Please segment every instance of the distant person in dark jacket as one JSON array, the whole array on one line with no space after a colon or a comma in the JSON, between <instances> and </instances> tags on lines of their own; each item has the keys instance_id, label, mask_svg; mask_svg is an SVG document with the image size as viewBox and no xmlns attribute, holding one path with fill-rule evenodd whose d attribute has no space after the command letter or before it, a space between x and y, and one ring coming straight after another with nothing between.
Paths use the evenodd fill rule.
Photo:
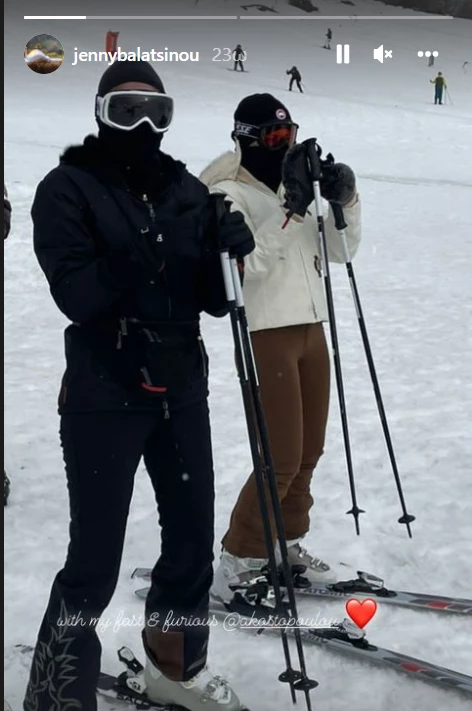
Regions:
<instances>
[{"instance_id":1,"label":"distant person in dark jacket","mask_svg":"<svg viewBox=\"0 0 472 711\"><path fill-rule=\"evenodd\" d=\"M429 82L434 85L435 89L434 98L434 104L437 105L437 104L442 105L443 101L443 94L447 87L446 81L441 72L438 72L437 77Z\"/></svg>"},{"instance_id":2,"label":"distant person in dark jacket","mask_svg":"<svg viewBox=\"0 0 472 711\"><path fill-rule=\"evenodd\" d=\"M233 52L234 64L234 71L237 71L238 67L244 72L244 67L243 62L246 56L245 52L242 48L241 44L238 44Z\"/></svg>"},{"instance_id":3,"label":"distant person in dark jacket","mask_svg":"<svg viewBox=\"0 0 472 711\"><path fill-rule=\"evenodd\" d=\"M57 706L58 688L70 708L97 710L96 690L100 669L100 644L94 627L112 598L118 577L135 474L142 457L154 488L161 528L161 553L153 571L142 637L146 654L146 692L153 701L209 711L240 711L240 702L228 683L207 670L208 610L214 543L214 479L208 406L208 361L199 325L201 311L222 317L228 310L217 245L221 244L240 260L254 249L254 240L240 212L227 210L218 220L207 188L179 162L160 151L161 140L172 122L173 102L150 63L128 61L111 64L100 80L96 101L98 137L88 136L82 145L67 149L60 162L38 185L32 209L35 252L58 308L72 322L65 331L66 370L60 391L61 439L70 495L70 540L65 567L57 574L39 633L23 711L49 711ZM168 615L182 621L166 630L161 627ZM44 664L44 649L53 663ZM79 615L81 624L66 621Z\"/></svg>"},{"instance_id":4,"label":"distant person in dark jacket","mask_svg":"<svg viewBox=\"0 0 472 711\"><path fill-rule=\"evenodd\" d=\"M304 93L301 84L302 78L300 73L297 67L293 66L291 69L286 71L286 74L291 76L289 84L289 91L292 91L293 84L296 82L298 88L301 93Z\"/></svg>"},{"instance_id":5,"label":"distant person in dark jacket","mask_svg":"<svg viewBox=\"0 0 472 711\"><path fill-rule=\"evenodd\" d=\"M331 50L332 32L332 31L329 27L326 34L326 42L324 46L325 49Z\"/></svg>"},{"instance_id":6,"label":"distant person in dark jacket","mask_svg":"<svg viewBox=\"0 0 472 711\"><path fill-rule=\"evenodd\" d=\"M9 235L11 227L11 215L12 211L11 204L8 198L8 194L6 186L4 184L4 242ZM4 506L8 505L7 504L10 493L10 481L4 468Z\"/></svg>"}]
</instances>

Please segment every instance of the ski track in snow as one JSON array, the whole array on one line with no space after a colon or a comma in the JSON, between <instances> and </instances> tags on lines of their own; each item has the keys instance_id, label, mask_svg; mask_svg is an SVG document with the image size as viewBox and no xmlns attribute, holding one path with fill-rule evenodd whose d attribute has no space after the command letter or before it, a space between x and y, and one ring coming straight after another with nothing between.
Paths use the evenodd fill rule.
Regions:
<instances>
[{"instance_id":1,"label":"ski track in snow","mask_svg":"<svg viewBox=\"0 0 472 711\"><path fill-rule=\"evenodd\" d=\"M356 538L352 517L346 515L350 501L334 379L326 449L314 478L315 507L307 543L315 554L384 576L390 587L472 598L471 542L472 289L470 275L471 250L472 77L459 70L470 54L470 22L401 24L401 39L395 40L395 22L376 30L373 23L334 22L334 42L350 41L353 62L340 68L318 47L329 23L248 23L216 27L208 23L170 25L116 22L122 47L173 47L205 51L207 61L191 65L165 64L158 68L176 102L175 125L165 139L165 149L180 158L197 174L218 153L231 149L230 134L233 110L242 96L257 91L271 91L285 101L301 127L301 138L317 134L324 149L355 168L363 203L364 238L354 265L409 512L415 515L412 541L397 521L401 513L383 439L344 267L333 264L332 273L359 506L367 511L361 518L361 536ZM32 250L30 207L37 183L55 163L62 148L94 130L93 107L95 88L105 65L91 63L71 68L72 49L102 49L108 22L67 25L58 22L53 29L65 48L66 60L57 72L46 77L33 74L16 58L25 30L12 29L6 36L7 54L5 132L5 176L13 206L13 229L5 248L5 465L12 478L11 504L5 510L5 698L19 711L28 674L29 656L14 646L34 643L54 575L63 563L67 543L68 501L59 442L56 399L63 368L63 318L54 305ZM470 700L327 651L306 647L307 669L321 684L312 694L314 708L326 711L425 711L469 711ZM250 462L240 392L234 366L229 321L203 318L203 330L210 357L211 409L217 482L215 555ZM141 657L139 617L144 610L128 577L136 565L152 565L159 552L159 532L150 484L142 467L137 474L120 579L114 599L104 615L111 627L101 633L104 670L120 671L115 651L126 643ZM470 674L472 653L471 619L380 607L366 631L370 641ZM230 678L252 711L284 711L292 708L288 690L276 680L284 664L279 640L213 628L209 660L216 671ZM435 68L444 71L454 97L454 106L435 107L429 104L431 70L413 55L425 40L442 52ZM233 46L240 41L250 54L250 75L224 76L225 65L210 62L212 45ZM302 600L298 606L302 617L344 618L343 604ZM308 88L306 95L287 94L284 70L295 61ZM391 64L371 62L371 48L383 44L400 48ZM378 12L379 2L355 2L369 14ZM62 111L50 119L59 91ZM218 2L207 0L202 11L215 11ZM227 2L223 12L232 12L239 3ZM328 2L319 0L320 13L328 10ZM110 705L100 700L98 708L110 711Z\"/></svg>"}]
</instances>

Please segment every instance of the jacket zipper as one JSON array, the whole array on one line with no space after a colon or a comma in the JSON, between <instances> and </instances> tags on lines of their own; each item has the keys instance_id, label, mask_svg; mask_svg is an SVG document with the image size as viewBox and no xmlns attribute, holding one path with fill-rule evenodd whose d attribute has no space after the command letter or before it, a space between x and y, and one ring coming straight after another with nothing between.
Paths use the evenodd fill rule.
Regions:
<instances>
[{"instance_id":1,"label":"jacket zipper","mask_svg":"<svg viewBox=\"0 0 472 711\"><path fill-rule=\"evenodd\" d=\"M155 223L156 214L152 203L149 199L147 194L143 194L143 200L147 207L149 211L152 222ZM167 298L168 302L168 316L170 320L172 313L172 309L171 300L169 292L169 286L167 276L165 269L163 271L163 275L167 290L168 296ZM161 242L163 241L162 234L159 234L157 240L157 241Z\"/></svg>"},{"instance_id":2,"label":"jacket zipper","mask_svg":"<svg viewBox=\"0 0 472 711\"><path fill-rule=\"evenodd\" d=\"M155 217L155 211L153 207L152 202L149 201L147 194L143 194L143 200L147 206L148 209L152 220L154 223Z\"/></svg>"},{"instance_id":3,"label":"jacket zipper","mask_svg":"<svg viewBox=\"0 0 472 711\"><path fill-rule=\"evenodd\" d=\"M164 415L164 419L166 420L170 419L170 415L168 402L165 399L163 402Z\"/></svg>"},{"instance_id":4,"label":"jacket zipper","mask_svg":"<svg viewBox=\"0 0 472 711\"><path fill-rule=\"evenodd\" d=\"M122 348L123 342L123 337L128 335L126 318L120 318L120 327L118 333L118 337L116 349L119 350Z\"/></svg>"},{"instance_id":5,"label":"jacket zipper","mask_svg":"<svg viewBox=\"0 0 472 711\"><path fill-rule=\"evenodd\" d=\"M203 344L203 340L201 336L198 336L199 347L200 349L202 359L203 377L207 379L208 375L206 364L205 352Z\"/></svg>"}]
</instances>

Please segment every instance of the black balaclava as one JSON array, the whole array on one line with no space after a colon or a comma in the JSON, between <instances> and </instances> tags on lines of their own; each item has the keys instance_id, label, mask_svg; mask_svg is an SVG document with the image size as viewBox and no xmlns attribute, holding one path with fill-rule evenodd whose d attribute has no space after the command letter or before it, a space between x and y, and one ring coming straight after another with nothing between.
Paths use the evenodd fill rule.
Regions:
<instances>
[{"instance_id":1,"label":"black balaclava","mask_svg":"<svg viewBox=\"0 0 472 711\"><path fill-rule=\"evenodd\" d=\"M242 152L241 165L255 177L276 193L280 185L282 176L282 165L288 146L273 151L261 145L254 145L256 139L244 136L237 136ZM289 111L280 101L270 94L253 94L243 99L238 106L234 115L234 121L257 126L267 123L286 123L292 121Z\"/></svg>"},{"instance_id":2,"label":"black balaclava","mask_svg":"<svg viewBox=\"0 0 472 711\"><path fill-rule=\"evenodd\" d=\"M144 179L155 171L159 148L164 134L154 132L149 124L145 123L130 131L125 131L105 125L97 118L99 129L99 138L110 151L119 165ZM140 82L148 84L154 87L161 93L166 93L162 81L151 65L144 61L127 61L115 61L103 74L98 87L97 95L102 97L120 85L127 82Z\"/></svg>"}]
</instances>

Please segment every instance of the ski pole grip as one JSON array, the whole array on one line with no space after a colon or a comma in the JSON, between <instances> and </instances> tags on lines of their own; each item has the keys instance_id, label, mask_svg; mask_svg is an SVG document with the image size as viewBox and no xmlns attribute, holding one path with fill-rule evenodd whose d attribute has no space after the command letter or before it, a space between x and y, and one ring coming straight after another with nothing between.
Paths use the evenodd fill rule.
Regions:
<instances>
[{"instance_id":1,"label":"ski pole grip","mask_svg":"<svg viewBox=\"0 0 472 711\"><path fill-rule=\"evenodd\" d=\"M330 204L332 209L335 222L335 226L338 231L344 230L348 226L344 218L344 214L342 206L338 203L331 202Z\"/></svg>"},{"instance_id":2,"label":"ski pole grip","mask_svg":"<svg viewBox=\"0 0 472 711\"><path fill-rule=\"evenodd\" d=\"M226 208L225 201L226 195L221 193L213 193L209 195L209 201L213 208L213 218L215 239L218 251L222 252L228 249L221 241L219 227L221 221L226 212Z\"/></svg>"},{"instance_id":3,"label":"ski pole grip","mask_svg":"<svg viewBox=\"0 0 472 711\"><path fill-rule=\"evenodd\" d=\"M236 298L235 290L233 280L230 257L228 247L222 243L219 228L220 222L226 212L226 207L225 202L226 194L214 193L209 196L210 205L213 205L214 231L217 248L220 254L220 261L225 288L227 300L230 304L235 302Z\"/></svg>"},{"instance_id":4,"label":"ski pole grip","mask_svg":"<svg viewBox=\"0 0 472 711\"><path fill-rule=\"evenodd\" d=\"M236 257L230 259L230 260L234 291L235 295L236 307L240 308L244 306L244 302L242 286L240 274Z\"/></svg>"},{"instance_id":5,"label":"ski pole grip","mask_svg":"<svg viewBox=\"0 0 472 711\"><path fill-rule=\"evenodd\" d=\"M306 142L307 155L308 159L308 167L310 175L312 182L320 182L322 174L321 167L321 162L320 158L321 154L321 148L317 142L317 138L313 138Z\"/></svg>"},{"instance_id":6,"label":"ski pole grip","mask_svg":"<svg viewBox=\"0 0 472 711\"><path fill-rule=\"evenodd\" d=\"M236 302L236 295L229 252L226 250L220 251L220 260L222 271L225 288L226 296L228 303L233 304Z\"/></svg>"}]
</instances>

